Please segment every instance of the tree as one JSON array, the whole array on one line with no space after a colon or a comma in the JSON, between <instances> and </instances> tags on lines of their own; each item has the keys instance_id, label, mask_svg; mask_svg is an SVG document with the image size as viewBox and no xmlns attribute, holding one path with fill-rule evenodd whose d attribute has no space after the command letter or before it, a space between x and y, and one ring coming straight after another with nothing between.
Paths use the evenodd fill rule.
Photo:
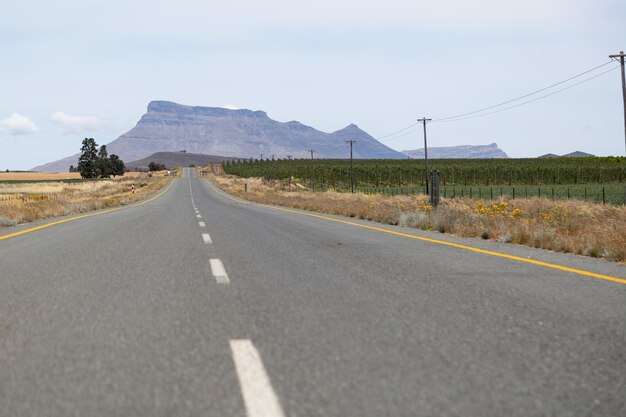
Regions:
<instances>
[{"instance_id":1,"label":"tree","mask_svg":"<svg viewBox=\"0 0 626 417\"><path fill-rule=\"evenodd\" d=\"M97 174L97 168L96 166L98 158L97 144L93 138L85 138L82 143L81 152L77 169L80 173L82 178L96 178Z\"/></svg>"},{"instance_id":2,"label":"tree","mask_svg":"<svg viewBox=\"0 0 626 417\"><path fill-rule=\"evenodd\" d=\"M123 175L126 170L124 162L116 155L112 154L109 157L106 145L102 145L98 150L97 144L93 138L85 138L82 143L81 152L79 159L79 163L77 167L70 166L70 172L80 172L82 178L109 178L116 175Z\"/></svg>"},{"instance_id":3,"label":"tree","mask_svg":"<svg viewBox=\"0 0 626 417\"><path fill-rule=\"evenodd\" d=\"M158 171L165 170L167 169L165 165L161 163L157 163L153 161L151 161L148 166L149 170L152 171Z\"/></svg>"},{"instance_id":4,"label":"tree","mask_svg":"<svg viewBox=\"0 0 626 417\"><path fill-rule=\"evenodd\" d=\"M110 158L109 158L107 149L106 145L102 145L99 150L97 159L96 164L96 173L98 178L109 178L113 174L113 170Z\"/></svg>"},{"instance_id":5,"label":"tree","mask_svg":"<svg viewBox=\"0 0 626 417\"><path fill-rule=\"evenodd\" d=\"M124 163L117 155L113 154L111 154L109 158L112 170L112 174L113 176L120 175L120 176L125 174L126 168Z\"/></svg>"},{"instance_id":6,"label":"tree","mask_svg":"<svg viewBox=\"0 0 626 417\"><path fill-rule=\"evenodd\" d=\"M77 171L75 167L73 166L75 165L70 165L69 170L70 173L76 172Z\"/></svg>"}]
</instances>

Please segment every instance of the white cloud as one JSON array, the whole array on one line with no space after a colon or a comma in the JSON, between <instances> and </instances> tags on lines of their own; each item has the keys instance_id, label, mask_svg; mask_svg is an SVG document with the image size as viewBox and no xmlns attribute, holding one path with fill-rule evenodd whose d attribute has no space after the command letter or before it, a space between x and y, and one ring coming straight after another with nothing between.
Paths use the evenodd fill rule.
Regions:
<instances>
[{"instance_id":1,"label":"white cloud","mask_svg":"<svg viewBox=\"0 0 626 417\"><path fill-rule=\"evenodd\" d=\"M240 109L239 107L231 104L227 104L221 107L231 110L236 110Z\"/></svg>"},{"instance_id":2,"label":"white cloud","mask_svg":"<svg viewBox=\"0 0 626 417\"><path fill-rule=\"evenodd\" d=\"M105 129L107 124L104 120L94 116L77 116L66 114L62 112L56 112L51 115L52 121L63 128L66 133L80 133L97 131Z\"/></svg>"},{"instance_id":3,"label":"white cloud","mask_svg":"<svg viewBox=\"0 0 626 417\"><path fill-rule=\"evenodd\" d=\"M6 132L12 135L24 135L36 133L41 130L27 117L16 113L14 113L8 118L0 121L0 132Z\"/></svg>"}]
</instances>

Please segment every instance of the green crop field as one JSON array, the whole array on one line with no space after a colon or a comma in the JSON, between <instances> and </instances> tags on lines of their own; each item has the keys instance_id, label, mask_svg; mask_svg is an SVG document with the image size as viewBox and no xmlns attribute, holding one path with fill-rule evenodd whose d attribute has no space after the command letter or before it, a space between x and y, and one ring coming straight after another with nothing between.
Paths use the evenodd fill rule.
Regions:
<instances>
[{"instance_id":1,"label":"green crop field","mask_svg":"<svg viewBox=\"0 0 626 417\"><path fill-rule=\"evenodd\" d=\"M500 197L517 198L536 196L559 199L568 198L610 202L616 204L624 204L626 200L626 157L589 157L583 158L508 159L434 159L429 161L429 170L439 170L441 179L441 194L446 197L496 198ZM350 160L313 159L295 160L256 160L225 163L222 167L226 173L243 177L259 177L268 180L292 180L310 189L344 191L350 190L351 177ZM425 192L425 175L424 160L353 160L353 178L356 192L399 194Z\"/></svg>"}]
</instances>

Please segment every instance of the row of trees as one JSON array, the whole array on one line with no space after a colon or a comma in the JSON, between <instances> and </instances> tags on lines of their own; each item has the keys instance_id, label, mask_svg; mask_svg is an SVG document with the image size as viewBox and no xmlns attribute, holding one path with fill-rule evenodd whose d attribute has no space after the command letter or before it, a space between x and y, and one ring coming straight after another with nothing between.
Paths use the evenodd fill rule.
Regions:
<instances>
[{"instance_id":1,"label":"row of trees","mask_svg":"<svg viewBox=\"0 0 626 417\"><path fill-rule=\"evenodd\" d=\"M164 164L160 163L157 163L153 161L151 161L148 166L150 172L151 171L158 171L167 170L167 168Z\"/></svg>"},{"instance_id":2,"label":"row of trees","mask_svg":"<svg viewBox=\"0 0 626 417\"><path fill-rule=\"evenodd\" d=\"M105 144L99 147L93 138L85 138L82 143L81 152L78 165L74 170L80 172L82 178L109 178L112 176L123 175L126 169L124 162L118 156L114 154L109 155ZM74 168L70 167L71 172Z\"/></svg>"}]
</instances>

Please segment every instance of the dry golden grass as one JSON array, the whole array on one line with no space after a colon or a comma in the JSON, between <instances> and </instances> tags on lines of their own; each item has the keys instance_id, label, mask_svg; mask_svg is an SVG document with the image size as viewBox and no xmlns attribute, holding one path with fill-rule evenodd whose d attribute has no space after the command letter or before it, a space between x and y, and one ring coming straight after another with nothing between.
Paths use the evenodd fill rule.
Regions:
<instances>
[{"instance_id":1,"label":"dry golden grass","mask_svg":"<svg viewBox=\"0 0 626 417\"><path fill-rule=\"evenodd\" d=\"M0 172L0 181L28 180L31 181L59 180L68 179L81 179L80 173L75 172L71 173L67 172Z\"/></svg>"},{"instance_id":2,"label":"dry golden grass","mask_svg":"<svg viewBox=\"0 0 626 417\"><path fill-rule=\"evenodd\" d=\"M443 199L437 209L432 209L427 196L422 195L400 196L390 196L323 192L285 191L285 185L278 182L268 183L258 179L210 175L211 180L228 192L243 198L260 203L279 205L364 219L390 224L436 231L469 237L474 237L596 257L601 257L620 262L626 261L626 206L604 205L580 201L555 201L539 198L491 201L464 199ZM247 182L248 192L243 191Z\"/></svg>"},{"instance_id":3,"label":"dry golden grass","mask_svg":"<svg viewBox=\"0 0 626 417\"><path fill-rule=\"evenodd\" d=\"M76 179L81 179L80 173L76 172L0 172L0 181L14 181L18 180L25 181L48 181L53 180ZM145 177L147 173L139 172L126 172L123 176L115 178L138 178ZM154 176L166 176L168 171L157 171L155 172L149 172Z\"/></svg>"},{"instance_id":4,"label":"dry golden grass","mask_svg":"<svg viewBox=\"0 0 626 417\"><path fill-rule=\"evenodd\" d=\"M50 183L0 184L0 227L9 226L46 218L74 214L89 211L129 204L147 197L156 192L167 183L169 177L161 176L150 176L143 174L130 177L125 176L118 179L90 181L75 183ZM136 194L131 193L132 183L136 185Z\"/></svg>"}]
</instances>

